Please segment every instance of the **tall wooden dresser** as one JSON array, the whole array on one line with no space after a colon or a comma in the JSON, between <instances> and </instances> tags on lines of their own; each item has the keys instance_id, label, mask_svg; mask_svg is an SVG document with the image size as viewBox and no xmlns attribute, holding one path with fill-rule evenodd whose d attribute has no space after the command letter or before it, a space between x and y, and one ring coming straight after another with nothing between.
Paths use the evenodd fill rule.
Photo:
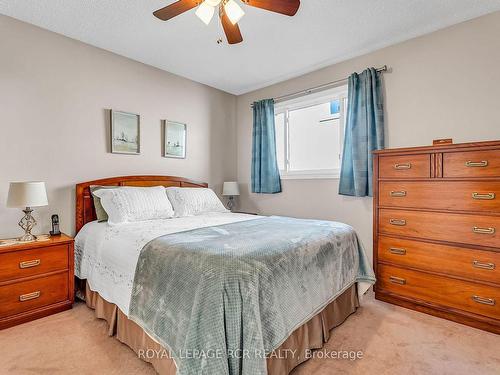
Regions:
<instances>
[{"instance_id":1,"label":"tall wooden dresser","mask_svg":"<svg viewBox=\"0 0 500 375\"><path fill-rule=\"evenodd\" d=\"M425 147L380 150L374 153L374 265L377 277L375 293L377 299L500 334L500 141L492 141Z\"/></svg>"}]
</instances>

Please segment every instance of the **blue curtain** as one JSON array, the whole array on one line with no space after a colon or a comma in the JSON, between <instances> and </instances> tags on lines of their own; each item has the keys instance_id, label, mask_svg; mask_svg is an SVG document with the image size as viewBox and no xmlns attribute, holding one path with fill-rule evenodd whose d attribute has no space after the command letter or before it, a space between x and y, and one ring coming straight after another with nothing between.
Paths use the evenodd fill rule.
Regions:
<instances>
[{"instance_id":1,"label":"blue curtain","mask_svg":"<svg viewBox=\"0 0 500 375\"><path fill-rule=\"evenodd\" d=\"M344 145L339 188L339 194L353 196L373 196L372 177L373 173L372 150L384 149L384 110L381 73L370 67L360 74L355 73L350 76L348 82L348 103Z\"/></svg>"},{"instance_id":2,"label":"blue curtain","mask_svg":"<svg viewBox=\"0 0 500 375\"><path fill-rule=\"evenodd\" d=\"M253 134L252 157L251 186L252 192L257 193L277 193L281 192L281 185L277 161L276 152L275 125L274 106L274 100L269 99L253 103Z\"/></svg>"}]
</instances>

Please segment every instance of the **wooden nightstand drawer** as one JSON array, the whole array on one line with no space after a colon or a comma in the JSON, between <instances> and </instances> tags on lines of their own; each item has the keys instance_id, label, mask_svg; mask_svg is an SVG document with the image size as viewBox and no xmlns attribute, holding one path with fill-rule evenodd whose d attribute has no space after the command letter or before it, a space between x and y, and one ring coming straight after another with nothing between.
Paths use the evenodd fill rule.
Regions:
<instances>
[{"instance_id":1,"label":"wooden nightstand drawer","mask_svg":"<svg viewBox=\"0 0 500 375\"><path fill-rule=\"evenodd\" d=\"M50 276L37 278L12 284L8 284L0 287L0 316L1 318L38 308L69 299L68 272L64 272Z\"/></svg>"},{"instance_id":2,"label":"wooden nightstand drawer","mask_svg":"<svg viewBox=\"0 0 500 375\"><path fill-rule=\"evenodd\" d=\"M416 271L381 264L379 267L378 287L383 290L418 300L432 303L437 305L446 306L490 317L497 319L500 318L500 288L486 285L469 282L438 276Z\"/></svg>"},{"instance_id":3,"label":"wooden nightstand drawer","mask_svg":"<svg viewBox=\"0 0 500 375\"><path fill-rule=\"evenodd\" d=\"M444 153L443 158L443 177L465 177L470 178L493 177L500 177L500 165L499 150L493 150L489 151L478 151L458 152Z\"/></svg>"},{"instance_id":4,"label":"wooden nightstand drawer","mask_svg":"<svg viewBox=\"0 0 500 375\"><path fill-rule=\"evenodd\" d=\"M500 252L478 250L430 243L383 236L380 235L378 245L378 260L384 262L392 263L392 264L440 273L481 281L496 283L500 285Z\"/></svg>"},{"instance_id":5,"label":"wooden nightstand drawer","mask_svg":"<svg viewBox=\"0 0 500 375\"><path fill-rule=\"evenodd\" d=\"M383 156L379 158L379 174L380 178L430 178L430 155L426 154L420 155L389 156Z\"/></svg>"},{"instance_id":6,"label":"wooden nightstand drawer","mask_svg":"<svg viewBox=\"0 0 500 375\"><path fill-rule=\"evenodd\" d=\"M36 275L42 274L55 271L68 269L68 244L63 244L41 248L37 248L0 254L0 282Z\"/></svg>"}]
</instances>

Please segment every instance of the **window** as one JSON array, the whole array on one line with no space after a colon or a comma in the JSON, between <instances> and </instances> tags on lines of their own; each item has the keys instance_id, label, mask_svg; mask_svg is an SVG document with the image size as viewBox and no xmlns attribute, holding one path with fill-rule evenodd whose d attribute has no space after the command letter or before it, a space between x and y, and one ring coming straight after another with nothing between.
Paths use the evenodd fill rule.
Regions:
<instances>
[{"instance_id":1,"label":"window","mask_svg":"<svg viewBox=\"0 0 500 375\"><path fill-rule=\"evenodd\" d=\"M347 85L335 89L276 104L275 109L276 143L278 163L281 177L285 179L298 178L304 179L311 178L338 178L340 174L341 157L344 136L345 118L347 99Z\"/></svg>"}]
</instances>

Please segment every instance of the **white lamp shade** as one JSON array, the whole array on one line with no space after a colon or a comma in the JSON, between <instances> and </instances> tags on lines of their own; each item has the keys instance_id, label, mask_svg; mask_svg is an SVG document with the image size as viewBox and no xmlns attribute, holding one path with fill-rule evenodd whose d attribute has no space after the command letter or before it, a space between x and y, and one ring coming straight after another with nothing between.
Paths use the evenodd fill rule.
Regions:
<instances>
[{"instance_id":1,"label":"white lamp shade","mask_svg":"<svg viewBox=\"0 0 500 375\"><path fill-rule=\"evenodd\" d=\"M243 16L245 14L242 8L233 0L229 0L224 6L224 10L226 14L230 21L233 25L237 23Z\"/></svg>"},{"instance_id":2,"label":"white lamp shade","mask_svg":"<svg viewBox=\"0 0 500 375\"><path fill-rule=\"evenodd\" d=\"M226 196L236 196L240 195L238 183L236 182L224 182L223 187L223 195Z\"/></svg>"},{"instance_id":3,"label":"white lamp shade","mask_svg":"<svg viewBox=\"0 0 500 375\"><path fill-rule=\"evenodd\" d=\"M204 2L200 4L195 13L197 17L201 20L207 25L209 24L214 15L215 9L214 7L209 5L205 0Z\"/></svg>"},{"instance_id":4,"label":"white lamp shade","mask_svg":"<svg viewBox=\"0 0 500 375\"><path fill-rule=\"evenodd\" d=\"M7 207L35 207L44 206L48 205L48 201L44 182L11 182L10 184L7 202Z\"/></svg>"}]
</instances>

